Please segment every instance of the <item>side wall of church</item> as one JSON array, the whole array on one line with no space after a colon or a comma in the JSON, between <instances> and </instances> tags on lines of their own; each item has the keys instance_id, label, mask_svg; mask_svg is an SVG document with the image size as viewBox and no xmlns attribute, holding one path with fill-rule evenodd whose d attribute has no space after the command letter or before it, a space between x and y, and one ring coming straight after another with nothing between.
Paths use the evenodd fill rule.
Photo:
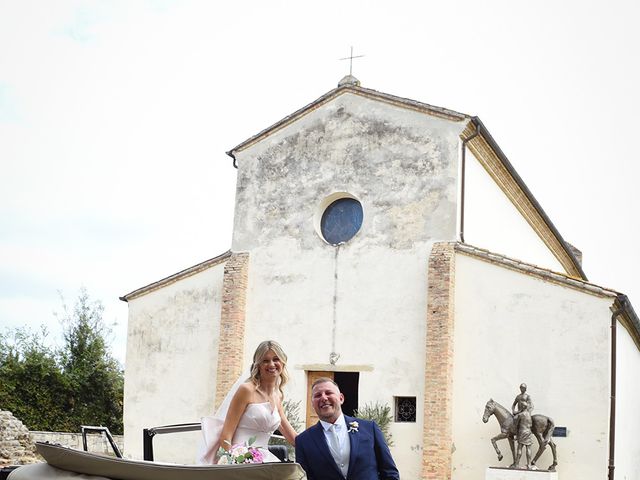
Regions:
<instances>
[{"instance_id":1,"label":"side wall of church","mask_svg":"<svg viewBox=\"0 0 640 480\"><path fill-rule=\"evenodd\" d=\"M474 156L471 152L466 152L465 204L464 239L466 243L492 251L558 272L565 272L564 268L526 220Z\"/></svg>"},{"instance_id":2,"label":"side wall of church","mask_svg":"<svg viewBox=\"0 0 640 480\"><path fill-rule=\"evenodd\" d=\"M626 328L618 322L617 329L617 370L616 393L615 477L622 479L640 478L640 443L638 439L638 429L640 425L640 382L638 382L638 373L640 369L640 352Z\"/></svg>"},{"instance_id":3,"label":"side wall of church","mask_svg":"<svg viewBox=\"0 0 640 480\"><path fill-rule=\"evenodd\" d=\"M126 454L140 460L143 454L142 439L143 429L163 425L198 422L201 416L212 413L214 408L224 262L129 301L128 335L125 378L124 419ZM194 463L200 432L158 435L153 440L155 457L159 461Z\"/></svg>"},{"instance_id":4,"label":"side wall of church","mask_svg":"<svg viewBox=\"0 0 640 480\"><path fill-rule=\"evenodd\" d=\"M556 426L567 427L567 438L555 438L559 459L558 471L561 478L599 479L607 476L609 417L610 358L610 308L614 299L561 285L459 253L456 257L453 393L453 480L482 479L487 465L508 466L512 459L507 439L497 444L505 457L499 464L489 439L501 432L494 416L485 425L482 420L485 405L491 397L510 411L520 383L526 383L534 404L534 414L544 414L554 419ZM546 469L551 463L551 451L547 449L537 464ZM532 448L534 455L538 444L534 439Z\"/></svg>"},{"instance_id":5,"label":"side wall of church","mask_svg":"<svg viewBox=\"0 0 640 480\"><path fill-rule=\"evenodd\" d=\"M360 370L358 405L377 401L394 406L394 396L417 397L417 423L393 423L392 429L395 445L392 450L404 478L420 478L424 379L427 290L427 263L433 240L453 240L456 234L459 134L464 125L346 93L237 155L239 169L233 251L250 251L250 259L245 351L247 358L259 342L268 336L282 343L289 356L293 376L289 396L306 408L306 369ZM315 230L323 199L337 192L347 192L362 202L364 218L360 231L347 243L338 247L328 245ZM334 367L330 363L330 354L339 355Z\"/></svg>"}]
</instances>

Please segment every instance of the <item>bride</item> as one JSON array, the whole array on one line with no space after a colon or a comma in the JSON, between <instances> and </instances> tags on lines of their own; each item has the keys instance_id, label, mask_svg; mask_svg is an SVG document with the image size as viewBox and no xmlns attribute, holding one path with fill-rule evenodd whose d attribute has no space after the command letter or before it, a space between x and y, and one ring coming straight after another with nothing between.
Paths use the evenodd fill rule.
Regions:
<instances>
[{"instance_id":1,"label":"bride","mask_svg":"<svg viewBox=\"0 0 640 480\"><path fill-rule=\"evenodd\" d=\"M264 457L264 462L279 462L278 458L267 450L269 437L277 428L290 444L295 445L296 432L291 426L283 411L283 388L289 379L286 367L287 356L277 342L268 340L260 343L254 354L249 378L243 381L239 380L230 391L214 417L202 417L202 427L205 443L204 452L199 459L199 463L210 464L217 463L216 455L220 447L229 450L231 446L244 443L255 437L254 447L259 447Z\"/></svg>"}]
</instances>

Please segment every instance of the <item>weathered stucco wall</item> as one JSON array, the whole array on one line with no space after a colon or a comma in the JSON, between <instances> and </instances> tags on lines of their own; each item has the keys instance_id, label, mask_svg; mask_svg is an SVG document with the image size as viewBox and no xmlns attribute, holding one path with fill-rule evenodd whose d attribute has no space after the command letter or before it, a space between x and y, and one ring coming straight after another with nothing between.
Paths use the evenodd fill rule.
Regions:
<instances>
[{"instance_id":1,"label":"weathered stucco wall","mask_svg":"<svg viewBox=\"0 0 640 480\"><path fill-rule=\"evenodd\" d=\"M340 355L336 367L357 365L368 367L359 374L359 405L378 401L393 406L395 396L415 396L420 410L424 380L426 289L426 260L413 252L391 255L380 250L361 251L354 244L341 247L335 269L335 252L312 256L290 249L252 255L250 292L247 312L248 324L245 351L251 352L260 341L270 336L281 342L289 356L293 378L288 392L292 399L302 401L303 410L306 403L306 376L303 365L328 365L332 350ZM421 416L418 412L418 423L393 425L394 446L393 453L406 478L418 478L420 459L417 445L421 445L422 431ZM337 281L336 299L334 304L334 286Z\"/></svg>"},{"instance_id":2,"label":"weathered stucco wall","mask_svg":"<svg viewBox=\"0 0 640 480\"><path fill-rule=\"evenodd\" d=\"M640 426L640 382L638 382L638 372L640 372L640 352L625 327L618 323L617 328L617 368L616 394L615 479L640 479L640 443L638 439L638 430Z\"/></svg>"},{"instance_id":3,"label":"weathered stucco wall","mask_svg":"<svg viewBox=\"0 0 640 480\"><path fill-rule=\"evenodd\" d=\"M314 231L313 218L321 201L334 192L349 192L362 202L365 216L360 243L369 246L383 246L398 250L411 249L432 239L454 239L456 228L457 175L459 136L464 122L453 122L346 93L238 154L238 177L232 251L248 251L287 239L294 240L302 250L317 250L322 246Z\"/></svg>"},{"instance_id":4,"label":"weathered stucco wall","mask_svg":"<svg viewBox=\"0 0 640 480\"><path fill-rule=\"evenodd\" d=\"M427 259L433 239L455 239L459 135L463 125L346 93L237 155L239 168L233 250L252 252L247 307L246 352L252 352L258 342L269 336L281 342L289 355L293 374L290 395L305 404L307 392L304 365L328 365L331 351L340 355L335 367L360 365L368 368L360 373L359 404L378 401L394 406L394 396L416 396L420 411L424 378ZM348 192L362 202L364 217L362 228L354 238L340 247L330 246L321 239L314 227L323 199L336 192ZM394 455L404 478L419 478L422 430L421 411L417 412L418 423L393 425Z\"/></svg>"},{"instance_id":5,"label":"weathered stucco wall","mask_svg":"<svg viewBox=\"0 0 640 480\"><path fill-rule=\"evenodd\" d=\"M606 479L608 455L610 331L610 309L614 298L601 297L555 284L459 253L456 257L454 374L453 399L453 480L483 480L486 465L509 465L512 457L505 439L498 444L505 457L499 464L489 440L501 431L494 416L484 425L482 419L485 404L491 398L510 410L521 382L526 382L535 407L534 412L552 417L556 425L568 427L567 438L555 438L558 448L560 478ZM546 451L537 464L546 469L551 463L551 451Z\"/></svg>"},{"instance_id":6,"label":"weathered stucco wall","mask_svg":"<svg viewBox=\"0 0 640 480\"><path fill-rule=\"evenodd\" d=\"M142 459L142 428L199 421L200 417L211 413L214 405L217 357L221 307L220 294L222 287L224 262L188 277L129 301L129 313L125 384L125 404L124 415L127 456ZM156 460L193 463L195 459L199 432L158 436L153 440Z\"/></svg>"}]
</instances>

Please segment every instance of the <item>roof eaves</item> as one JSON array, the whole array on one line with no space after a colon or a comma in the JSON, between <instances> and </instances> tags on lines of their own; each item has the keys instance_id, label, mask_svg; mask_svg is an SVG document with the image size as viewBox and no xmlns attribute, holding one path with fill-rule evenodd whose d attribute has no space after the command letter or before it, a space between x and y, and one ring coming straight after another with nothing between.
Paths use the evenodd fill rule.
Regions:
<instances>
[{"instance_id":1,"label":"roof eaves","mask_svg":"<svg viewBox=\"0 0 640 480\"><path fill-rule=\"evenodd\" d=\"M133 291L123 296L119 297L119 299L125 302L136 298L168 285L184 278L194 275L223 262L231 256L231 252L230 250L220 255L209 259L183 270L140 288Z\"/></svg>"},{"instance_id":2,"label":"roof eaves","mask_svg":"<svg viewBox=\"0 0 640 480\"><path fill-rule=\"evenodd\" d=\"M291 123L297 118L327 102L335 96L339 91L343 91L351 87L338 87L326 93L317 99L289 115L285 117L242 142L225 153L235 159L235 153L244 149L260 140L262 138L273 132L278 130Z\"/></svg>"},{"instance_id":3,"label":"roof eaves","mask_svg":"<svg viewBox=\"0 0 640 480\"><path fill-rule=\"evenodd\" d=\"M637 315L627 296L623 294L620 294L617 299L617 307L621 308L627 320L625 327L629 330L633 337L635 343L638 349L640 349L640 320Z\"/></svg>"},{"instance_id":4,"label":"roof eaves","mask_svg":"<svg viewBox=\"0 0 640 480\"><path fill-rule=\"evenodd\" d=\"M283 128L296 120L300 117L316 109L340 95L349 92L357 95L425 113L449 120L456 121L461 121L471 119L470 115L416 101L406 98L397 96L358 86L350 85L345 85L333 89L323 95L314 101L292 113L226 152L229 156L233 158L235 163L235 153L244 149L257 142L268 135Z\"/></svg>"},{"instance_id":5,"label":"roof eaves","mask_svg":"<svg viewBox=\"0 0 640 480\"><path fill-rule=\"evenodd\" d=\"M531 274L543 279L577 289L589 292L599 296L616 297L621 294L617 291L594 284L584 280L577 279L568 275L544 268L510 257L464 243L455 242L454 247L456 251L480 258L512 269L521 271L527 274Z\"/></svg>"},{"instance_id":6,"label":"roof eaves","mask_svg":"<svg viewBox=\"0 0 640 480\"><path fill-rule=\"evenodd\" d=\"M354 87L349 87L357 94L400 106L423 112L449 120L456 121L462 121L474 118L470 115L442 107L436 106L404 97L401 97L375 90L362 87Z\"/></svg>"}]
</instances>

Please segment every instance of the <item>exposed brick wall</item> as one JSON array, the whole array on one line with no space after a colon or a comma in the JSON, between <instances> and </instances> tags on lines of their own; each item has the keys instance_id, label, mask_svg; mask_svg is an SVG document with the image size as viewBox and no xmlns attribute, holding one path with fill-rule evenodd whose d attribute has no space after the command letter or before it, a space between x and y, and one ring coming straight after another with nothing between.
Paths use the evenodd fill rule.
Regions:
<instances>
[{"instance_id":1,"label":"exposed brick wall","mask_svg":"<svg viewBox=\"0 0 640 480\"><path fill-rule=\"evenodd\" d=\"M452 418L453 356L454 298L455 266L454 243L435 243L429 259L428 274L428 282L425 384L423 441L422 478L426 480L449 480L451 476Z\"/></svg>"},{"instance_id":2,"label":"exposed brick wall","mask_svg":"<svg viewBox=\"0 0 640 480\"><path fill-rule=\"evenodd\" d=\"M246 296L248 281L249 253L233 253L225 265L223 283L221 319L217 369L216 392L215 405L219 406L228 392L242 372L242 365L244 350L245 316Z\"/></svg>"}]
</instances>

